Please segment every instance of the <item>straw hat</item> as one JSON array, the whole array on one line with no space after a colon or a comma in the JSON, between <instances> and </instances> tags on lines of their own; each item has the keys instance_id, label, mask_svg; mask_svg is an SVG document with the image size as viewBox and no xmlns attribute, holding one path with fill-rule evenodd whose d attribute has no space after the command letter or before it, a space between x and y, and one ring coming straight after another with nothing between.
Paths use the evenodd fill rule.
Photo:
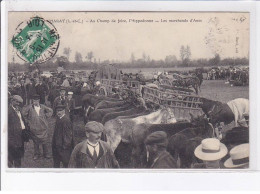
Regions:
<instances>
[{"instance_id":1,"label":"straw hat","mask_svg":"<svg viewBox=\"0 0 260 194\"><path fill-rule=\"evenodd\" d=\"M208 138L203 140L202 140L201 144L195 149L194 153L196 157L202 160L207 161L211 161L218 160L222 158L226 155L228 151L226 146L219 141L218 139L212 138Z\"/></svg>"},{"instance_id":2,"label":"straw hat","mask_svg":"<svg viewBox=\"0 0 260 194\"><path fill-rule=\"evenodd\" d=\"M230 158L225 161L224 166L228 168L234 168L244 166L244 165L249 164L249 144L247 143L245 144L243 144L236 146L230 150Z\"/></svg>"}]
</instances>

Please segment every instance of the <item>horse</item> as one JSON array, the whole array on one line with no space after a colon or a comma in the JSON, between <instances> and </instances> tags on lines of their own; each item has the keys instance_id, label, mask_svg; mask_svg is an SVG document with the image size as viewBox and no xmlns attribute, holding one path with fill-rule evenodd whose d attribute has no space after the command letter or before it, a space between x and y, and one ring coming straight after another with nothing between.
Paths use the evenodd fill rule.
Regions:
<instances>
[{"instance_id":1,"label":"horse","mask_svg":"<svg viewBox=\"0 0 260 194\"><path fill-rule=\"evenodd\" d=\"M101 122L103 118L107 113L123 111L127 110L133 107L133 105L126 103L121 106L109 108L99 109L97 109L90 113L89 116L88 120L90 121L94 121Z\"/></svg>"},{"instance_id":2,"label":"horse","mask_svg":"<svg viewBox=\"0 0 260 194\"><path fill-rule=\"evenodd\" d=\"M102 101L96 104L95 109L95 110L100 109L110 108L115 107L121 106L125 104L125 101L121 100L115 101L106 100L102 100Z\"/></svg>"},{"instance_id":3,"label":"horse","mask_svg":"<svg viewBox=\"0 0 260 194\"><path fill-rule=\"evenodd\" d=\"M104 124L108 121L114 119L119 116L128 116L141 113L145 111L147 109L144 107L135 107L134 105L134 107L125 111L115 112L106 114L103 118L101 123Z\"/></svg>"},{"instance_id":4,"label":"horse","mask_svg":"<svg viewBox=\"0 0 260 194\"><path fill-rule=\"evenodd\" d=\"M142 124L152 124L169 123L173 123L177 122L175 117L171 109L169 108L164 108L150 114L136 117L131 119L121 119L117 118L109 121L105 123L104 127L105 129L105 133L107 137L107 143L109 144L113 151L115 150L121 140L124 142L130 142L130 138L132 131L137 125Z\"/></svg>"},{"instance_id":5,"label":"horse","mask_svg":"<svg viewBox=\"0 0 260 194\"><path fill-rule=\"evenodd\" d=\"M194 154L189 147L192 146L192 148L199 145L200 144L202 139L215 137L215 132L213 126L209 123L208 119L202 117L198 117L196 118L192 118L193 127L184 129L170 137L169 139L168 150L176 159L179 158L180 160L180 167L183 168L190 168L191 165L194 161Z\"/></svg>"},{"instance_id":6,"label":"horse","mask_svg":"<svg viewBox=\"0 0 260 194\"><path fill-rule=\"evenodd\" d=\"M131 143L133 147L132 149L131 160L133 167L138 168L142 168L146 166L147 162L147 154L144 142L145 138L150 134L156 131L162 131L166 132L167 136L170 137L184 129L189 128L193 126L193 124L187 121L178 121L180 122L165 124L147 124L145 123L137 125L132 131L131 137Z\"/></svg>"},{"instance_id":7,"label":"horse","mask_svg":"<svg viewBox=\"0 0 260 194\"><path fill-rule=\"evenodd\" d=\"M93 111L95 106L96 106L96 104L103 100L118 101L118 99L111 98L104 96L98 96L90 94L85 94L82 98L82 108L84 112L84 123L87 123L88 122L88 118L89 114Z\"/></svg>"},{"instance_id":8,"label":"horse","mask_svg":"<svg viewBox=\"0 0 260 194\"><path fill-rule=\"evenodd\" d=\"M133 167L132 163L131 162L131 157L133 148L131 140L131 134L133 129L138 128L139 124L143 126L144 122L146 122L146 124L151 123L172 123L176 122L176 120L171 109L167 108L165 108L158 111L131 119L122 119L122 120L117 117L116 119L112 120L113 122L108 121L105 125L105 129L106 133L107 141L110 145L114 151L114 153L120 165L120 167Z\"/></svg>"},{"instance_id":9,"label":"horse","mask_svg":"<svg viewBox=\"0 0 260 194\"><path fill-rule=\"evenodd\" d=\"M221 142L227 146L230 146L237 145L245 143L249 143L249 132L248 127L238 126L240 127L235 127L230 130L227 131L224 138L221 139Z\"/></svg>"},{"instance_id":10,"label":"horse","mask_svg":"<svg viewBox=\"0 0 260 194\"><path fill-rule=\"evenodd\" d=\"M201 82L197 76L186 76L184 77L177 74L174 74L173 76L176 80L173 81L172 84L174 86L186 88L193 88L195 91L197 95L200 89L201 83Z\"/></svg>"},{"instance_id":11,"label":"horse","mask_svg":"<svg viewBox=\"0 0 260 194\"><path fill-rule=\"evenodd\" d=\"M210 120L210 122L214 125L218 124L216 123L224 122L226 125L231 123L233 121L235 122L235 126L244 125L245 127L245 123L242 123L244 118L243 114L248 113L249 113L249 101L248 99L240 98L235 99L230 101L226 103L222 103L217 101L210 100L205 98L202 98L202 103L201 107L203 111L207 116Z\"/></svg>"},{"instance_id":12,"label":"horse","mask_svg":"<svg viewBox=\"0 0 260 194\"><path fill-rule=\"evenodd\" d=\"M199 137L195 137L189 138L184 134L180 133L177 133L169 138L168 150L171 155L175 158L177 159L178 167L183 168L190 168L192 164L201 162L195 157L194 152L195 148L200 144L203 139L204 138Z\"/></svg>"}]
</instances>

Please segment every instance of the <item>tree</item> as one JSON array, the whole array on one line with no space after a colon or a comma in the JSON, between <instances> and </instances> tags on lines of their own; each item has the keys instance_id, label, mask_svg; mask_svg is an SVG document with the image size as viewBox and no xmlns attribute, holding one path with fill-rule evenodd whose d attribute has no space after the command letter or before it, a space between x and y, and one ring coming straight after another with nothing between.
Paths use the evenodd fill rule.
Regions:
<instances>
[{"instance_id":1,"label":"tree","mask_svg":"<svg viewBox=\"0 0 260 194\"><path fill-rule=\"evenodd\" d=\"M135 57L133 53L131 55L131 62L133 65L135 61Z\"/></svg>"},{"instance_id":2,"label":"tree","mask_svg":"<svg viewBox=\"0 0 260 194\"><path fill-rule=\"evenodd\" d=\"M88 51L86 58L90 61L88 62L92 62L92 59L94 56L92 51L91 51L89 53Z\"/></svg>"},{"instance_id":3,"label":"tree","mask_svg":"<svg viewBox=\"0 0 260 194\"><path fill-rule=\"evenodd\" d=\"M218 66L220 64L221 58L220 60L220 55L219 54L215 54L215 57L209 60L209 64L213 66Z\"/></svg>"},{"instance_id":4,"label":"tree","mask_svg":"<svg viewBox=\"0 0 260 194\"><path fill-rule=\"evenodd\" d=\"M78 63L82 63L82 57L81 53L77 52L75 54L75 62Z\"/></svg>"},{"instance_id":5,"label":"tree","mask_svg":"<svg viewBox=\"0 0 260 194\"><path fill-rule=\"evenodd\" d=\"M183 45L182 45L180 49L180 57L181 61L184 61L185 57L185 49Z\"/></svg>"},{"instance_id":6,"label":"tree","mask_svg":"<svg viewBox=\"0 0 260 194\"><path fill-rule=\"evenodd\" d=\"M64 48L63 54L66 55L68 60L69 60L70 55L71 51L72 50L68 47L66 48Z\"/></svg>"},{"instance_id":7,"label":"tree","mask_svg":"<svg viewBox=\"0 0 260 194\"><path fill-rule=\"evenodd\" d=\"M165 64L172 64L177 62L177 59L175 55L168 55L170 56L166 56L165 59Z\"/></svg>"},{"instance_id":8,"label":"tree","mask_svg":"<svg viewBox=\"0 0 260 194\"><path fill-rule=\"evenodd\" d=\"M61 67L65 68L69 63L68 58L64 56L59 56L61 57L57 57L57 62L59 67Z\"/></svg>"},{"instance_id":9,"label":"tree","mask_svg":"<svg viewBox=\"0 0 260 194\"><path fill-rule=\"evenodd\" d=\"M150 63L151 61L149 54L147 57L147 62Z\"/></svg>"},{"instance_id":10,"label":"tree","mask_svg":"<svg viewBox=\"0 0 260 194\"><path fill-rule=\"evenodd\" d=\"M191 51L189 46L187 44L185 52L186 56L186 58L189 62L191 55Z\"/></svg>"},{"instance_id":11,"label":"tree","mask_svg":"<svg viewBox=\"0 0 260 194\"><path fill-rule=\"evenodd\" d=\"M147 57L144 51L142 57L144 62L145 62Z\"/></svg>"},{"instance_id":12,"label":"tree","mask_svg":"<svg viewBox=\"0 0 260 194\"><path fill-rule=\"evenodd\" d=\"M182 45L180 49L180 55L182 63L184 66L188 66L189 62L190 62L191 52L190 48L187 44L186 48Z\"/></svg>"}]
</instances>

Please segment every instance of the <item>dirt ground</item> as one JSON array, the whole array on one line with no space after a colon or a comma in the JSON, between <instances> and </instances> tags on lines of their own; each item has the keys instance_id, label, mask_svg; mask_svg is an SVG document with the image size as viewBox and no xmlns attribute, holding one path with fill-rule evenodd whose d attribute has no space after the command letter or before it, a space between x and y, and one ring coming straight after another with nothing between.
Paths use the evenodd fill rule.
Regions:
<instances>
[{"instance_id":1,"label":"dirt ground","mask_svg":"<svg viewBox=\"0 0 260 194\"><path fill-rule=\"evenodd\" d=\"M225 84L225 81L221 80L204 80L201 87L201 91L199 95L210 99L219 101L223 102L227 102L233 99L238 98L249 98L249 87L247 86L240 87L236 86L231 87L229 84ZM53 163L52 159L46 159L41 157L40 159L34 161L33 158L33 144L31 140L30 142L26 143L25 148L25 153L24 157L22 161L22 167L25 168L51 168L53 167ZM84 125L82 117L76 115L75 120L73 125L74 129L74 135L75 143L78 143L82 141L85 137L85 135L83 131L84 129ZM55 119L53 117L49 119L50 126L49 137L50 144L49 142L49 148L51 151L51 141L53 133L53 131L55 123Z\"/></svg>"}]
</instances>

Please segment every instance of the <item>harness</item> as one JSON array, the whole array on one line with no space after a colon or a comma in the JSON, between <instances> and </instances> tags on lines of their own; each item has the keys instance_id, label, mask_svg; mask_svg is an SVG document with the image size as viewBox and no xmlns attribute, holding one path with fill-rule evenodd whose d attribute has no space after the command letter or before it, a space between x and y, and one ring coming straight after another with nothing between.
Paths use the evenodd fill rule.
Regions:
<instances>
[{"instance_id":1,"label":"harness","mask_svg":"<svg viewBox=\"0 0 260 194\"><path fill-rule=\"evenodd\" d=\"M86 111L86 114L85 115L87 116L90 109L93 109L94 111L94 107L93 107L89 105Z\"/></svg>"},{"instance_id":2,"label":"harness","mask_svg":"<svg viewBox=\"0 0 260 194\"><path fill-rule=\"evenodd\" d=\"M207 112L207 116L208 115L212 112L213 112L214 108L215 110L216 105L213 105L212 109L211 110Z\"/></svg>"}]
</instances>

